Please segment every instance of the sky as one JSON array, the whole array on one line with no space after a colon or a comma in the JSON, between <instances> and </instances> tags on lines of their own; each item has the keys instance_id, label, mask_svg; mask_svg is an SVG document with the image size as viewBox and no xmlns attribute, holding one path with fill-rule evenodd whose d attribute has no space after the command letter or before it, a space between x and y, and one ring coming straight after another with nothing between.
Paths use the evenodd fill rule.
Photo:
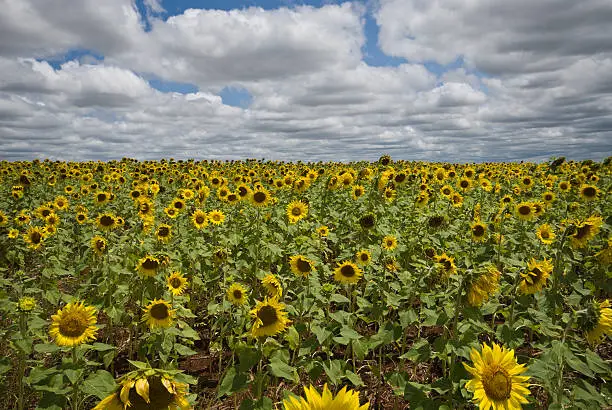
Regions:
<instances>
[{"instance_id":1,"label":"sky","mask_svg":"<svg viewBox=\"0 0 612 410\"><path fill-rule=\"evenodd\" d=\"M504 161L542 161L555 157L600 160L612 154L612 21L611 0L386 0L340 1L246 0L0 0L0 160L107 160L125 157L140 159L260 159L318 161L375 160L385 153L396 159L461 162Z\"/></svg>"}]
</instances>

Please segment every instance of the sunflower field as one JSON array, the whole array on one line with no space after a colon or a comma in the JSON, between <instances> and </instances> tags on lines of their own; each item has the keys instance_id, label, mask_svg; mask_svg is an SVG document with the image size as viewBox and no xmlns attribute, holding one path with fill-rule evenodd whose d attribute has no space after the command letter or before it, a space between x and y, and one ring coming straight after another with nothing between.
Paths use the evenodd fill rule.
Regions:
<instances>
[{"instance_id":1,"label":"sunflower field","mask_svg":"<svg viewBox=\"0 0 612 410\"><path fill-rule=\"evenodd\" d=\"M589 409L612 408L612 279L612 157L601 162L558 159L543 163L499 163L461 164L403 161L384 156L375 162L319 163L264 161L158 161L62 162L58 161L0 162L0 391L5 409L261 409L303 410L308 409Z\"/></svg>"}]
</instances>

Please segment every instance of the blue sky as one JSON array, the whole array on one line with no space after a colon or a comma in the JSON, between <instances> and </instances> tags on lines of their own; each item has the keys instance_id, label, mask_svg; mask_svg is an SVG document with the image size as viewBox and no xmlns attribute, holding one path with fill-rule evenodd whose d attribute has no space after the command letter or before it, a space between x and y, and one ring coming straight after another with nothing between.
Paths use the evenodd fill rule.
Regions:
<instances>
[{"instance_id":1,"label":"blue sky","mask_svg":"<svg viewBox=\"0 0 612 410\"><path fill-rule=\"evenodd\" d=\"M163 156L236 159L254 156L290 160L333 160L375 159L386 152L398 158L449 161L544 160L553 156L601 159L612 152L612 28L605 16L612 18L612 4L607 0L556 0L552 2L489 0L423 2L419 0L308 1L158 0L55 0L51 2L21 0L19 4L10 2L0 10L0 157L11 159L46 157L57 159L109 159L128 155L145 160Z\"/></svg>"}]
</instances>

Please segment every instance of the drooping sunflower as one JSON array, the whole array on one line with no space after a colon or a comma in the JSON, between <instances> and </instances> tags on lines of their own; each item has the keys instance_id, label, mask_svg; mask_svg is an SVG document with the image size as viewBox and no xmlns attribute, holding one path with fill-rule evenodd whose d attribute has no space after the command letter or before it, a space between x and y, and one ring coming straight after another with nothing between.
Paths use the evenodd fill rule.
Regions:
<instances>
[{"instance_id":1,"label":"drooping sunflower","mask_svg":"<svg viewBox=\"0 0 612 410\"><path fill-rule=\"evenodd\" d=\"M593 201L597 199L599 193L599 189L596 186L592 185L586 185L586 184L581 186L580 191L580 196L583 200L588 201Z\"/></svg>"},{"instance_id":2,"label":"drooping sunflower","mask_svg":"<svg viewBox=\"0 0 612 410\"><path fill-rule=\"evenodd\" d=\"M303 202L298 200L299 201L293 201L289 203L286 209L286 213L289 220L289 222L293 224L306 217L308 213L308 205Z\"/></svg>"},{"instance_id":3,"label":"drooping sunflower","mask_svg":"<svg viewBox=\"0 0 612 410\"><path fill-rule=\"evenodd\" d=\"M308 387L304 387L305 394L305 398L299 398L291 397L283 401L284 410L320 410L324 409L335 410L369 410L369 401L360 407L359 393L355 391L349 390L345 386L339 391L335 397L328 388L327 384L324 384L323 393L319 394L313 386Z\"/></svg>"},{"instance_id":4,"label":"drooping sunflower","mask_svg":"<svg viewBox=\"0 0 612 410\"><path fill-rule=\"evenodd\" d=\"M103 231L109 231L113 230L116 226L116 221L115 216L109 213L101 213L103 214L99 214L96 220L96 223L99 229Z\"/></svg>"},{"instance_id":5,"label":"drooping sunflower","mask_svg":"<svg viewBox=\"0 0 612 410\"><path fill-rule=\"evenodd\" d=\"M571 246L576 249L584 247L592 238L596 236L600 229L603 223L603 219L598 216L591 216L586 220L576 224L575 232L570 236L571 242Z\"/></svg>"},{"instance_id":6,"label":"drooping sunflower","mask_svg":"<svg viewBox=\"0 0 612 410\"><path fill-rule=\"evenodd\" d=\"M172 307L170 303L162 299L153 299L143 310L142 322L147 324L150 329L161 328L167 328L172 325L176 312Z\"/></svg>"},{"instance_id":7,"label":"drooping sunflower","mask_svg":"<svg viewBox=\"0 0 612 410\"><path fill-rule=\"evenodd\" d=\"M383 249L387 251L391 251L397 248L398 242L396 237L392 235L385 235L387 236L383 237L381 245Z\"/></svg>"},{"instance_id":8,"label":"drooping sunflower","mask_svg":"<svg viewBox=\"0 0 612 410\"><path fill-rule=\"evenodd\" d=\"M208 220L215 225L221 225L225 220L225 214L221 211L216 209L211 211L208 214Z\"/></svg>"},{"instance_id":9,"label":"drooping sunflower","mask_svg":"<svg viewBox=\"0 0 612 410\"><path fill-rule=\"evenodd\" d=\"M365 266L369 265L372 259L371 253L367 250L361 250L356 253L356 260L357 264L364 266Z\"/></svg>"},{"instance_id":10,"label":"drooping sunflower","mask_svg":"<svg viewBox=\"0 0 612 410\"><path fill-rule=\"evenodd\" d=\"M515 213L518 218L525 221L529 221L534 219L536 215L535 214L535 209L534 209L532 204L528 202L521 202L515 206Z\"/></svg>"},{"instance_id":11,"label":"drooping sunflower","mask_svg":"<svg viewBox=\"0 0 612 410\"><path fill-rule=\"evenodd\" d=\"M584 331L586 339L592 345L598 345L606 335L612 335L612 310L610 301L606 299L602 302L592 301L584 314L579 317L579 322L580 328Z\"/></svg>"},{"instance_id":12,"label":"drooping sunflower","mask_svg":"<svg viewBox=\"0 0 612 410\"><path fill-rule=\"evenodd\" d=\"M362 270L354 263L350 261L345 261L338 264L338 267L334 271L334 280L341 283L350 284L354 284L358 283L361 278L363 274Z\"/></svg>"},{"instance_id":13,"label":"drooping sunflower","mask_svg":"<svg viewBox=\"0 0 612 410\"><path fill-rule=\"evenodd\" d=\"M280 282L276 276L271 273L265 276L261 280L261 282L268 295L273 298L277 298L277 299L281 297L283 292L282 286Z\"/></svg>"},{"instance_id":14,"label":"drooping sunflower","mask_svg":"<svg viewBox=\"0 0 612 410\"><path fill-rule=\"evenodd\" d=\"M359 223L362 228L367 230L371 229L375 226L376 220L374 214L370 213L365 215L364 215L359 219Z\"/></svg>"},{"instance_id":15,"label":"drooping sunflower","mask_svg":"<svg viewBox=\"0 0 612 410\"><path fill-rule=\"evenodd\" d=\"M473 400L479 405L480 410L502 410L520 410L527 401L526 396L530 394L527 383L529 376L520 376L528 369L523 365L519 365L514 355L514 350L509 350L494 343L491 346L483 344L480 352L473 348L470 355L474 368L463 363L466 370L474 376L466 384L466 388L475 394Z\"/></svg>"},{"instance_id":16,"label":"drooping sunflower","mask_svg":"<svg viewBox=\"0 0 612 410\"><path fill-rule=\"evenodd\" d=\"M236 306L240 306L246 304L247 300L247 289L239 283L232 283L227 290L226 294L228 299L232 304Z\"/></svg>"},{"instance_id":17,"label":"drooping sunflower","mask_svg":"<svg viewBox=\"0 0 612 410\"><path fill-rule=\"evenodd\" d=\"M188 385L174 380L174 374L160 369L146 368L130 372L120 379L120 387L95 406L92 410L121 410L130 409L153 410L188 410L192 409L186 397L188 390Z\"/></svg>"},{"instance_id":18,"label":"drooping sunflower","mask_svg":"<svg viewBox=\"0 0 612 410\"><path fill-rule=\"evenodd\" d=\"M476 242L481 242L485 240L487 228L485 224L483 223L478 219L476 220L470 224L470 227L472 239Z\"/></svg>"},{"instance_id":19,"label":"drooping sunflower","mask_svg":"<svg viewBox=\"0 0 612 410\"><path fill-rule=\"evenodd\" d=\"M152 277L156 274L159 267L160 267L161 263L159 259L150 255L148 255L141 258L138 263L137 268L138 272L140 272L143 276L148 277Z\"/></svg>"},{"instance_id":20,"label":"drooping sunflower","mask_svg":"<svg viewBox=\"0 0 612 410\"><path fill-rule=\"evenodd\" d=\"M76 301L66 305L63 309L58 310L57 314L51 316L52 322L48 332L58 346L77 346L92 340L96 340L97 327L95 326L97 321L95 307L87 306L82 302Z\"/></svg>"},{"instance_id":21,"label":"drooping sunflower","mask_svg":"<svg viewBox=\"0 0 612 410\"><path fill-rule=\"evenodd\" d=\"M188 282L186 277L182 275L182 273L178 271L173 271L166 279L166 283L169 291L175 296L179 296L183 294L188 286Z\"/></svg>"},{"instance_id":22,"label":"drooping sunflower","mask_svg":"<svg viewBox=\"0 0 612 410\"><path fill-rule=\"evenodd\" d=\"M494 266L489 265L483 273L478 276L475 281L470 284L467 294L469 304L473 306L481 306L490 296L496 292L499 287L500 273Z\"/></svg>"},{"instance_id":23,"label":"drooping sunflower","mask_svg":"<svg viewBox=\"0 0 612 410\"><path fill-rule=\"evenodd\" d=\"M258 337L273 336L285 330L286 328L291 322L288 318L285 309L285 305L274 298L270 299L266 297L264 300L257 303L254 309L250 311L251 316L255 319L251 331L252 337Z\"/></svg>"},{"instance_id":24,"label":"drooping sunflower","mask_svg":"<svg viewBox=\"0 0 612 410\"><path fill-rule=\"evenodd\" d=\"M546 285L548 277L549 277L552 271L553 267L549 260L545 259L539 262L533 258L528 262L528 266L526 272L520 274L523 279L520 281L519 288L520 292L524 294L533 294L539 292Z\"/></svg>"},{"instance_id":25,"label":"drooping sunflower","mask_svg":"<svg viewBox=\"0 0 612 410\"><path fill-rule=\"evenodd\" d=\"M547 245L552 244L556 236L552 228L549 224L544 224L537 228L536 235L538 238L542 243Z\"/></svg>"},{"instance_id":26,"label":"drooping sunflower","mask_svg":"<svg viewBox=\"0 0 612 410\"><path fill-rule=\"evenodd\" d=\"M158 241L166 243L169 242L172 237L172 228L170 225L166 224L160 224L157 228L156 233L156 237Z\"/></svg>"},{"instance_id":27,"label":"drooping sunflower","mask_svg":"<svg viewBox=\"0 0 612 410\"><path fill-rule=\"evenodd\" d=\"M28 229L24 235L24 239L25 241L31 249L37 249L43 244L45 237L45 233L43 229L39 227L33 226Z\"/></svg>"},{"instance_id":28,"label":"drooping sunflower","mask_svg":"<svg viewBox=\"0 0 612 410\"><path fill-rule=\"evenodd\" d=\"M315 270L314 266L314 262L302 255L295 255L291 256L289 261L290 263L291 271L297 276L308 276L311 272Z\"/></svg>"},{"instance_id":29,"label":"drooping sunflower","mask_svg":"<svg viewBox=\"0 0 612 410\"><path fill-rule=\"evenodd\" d=\"M106 250L107 248L107 243L106 239L100 236L96 235L91 239L90 244L92 249L94 253L98 256L102 255Z\"/></svg>"},{"instance_id":30,"label":"drooping sunflower","mask_svg":"<svg viewBox=\"0 0 612 410\"><path fill-rule=\"evenodd\" d=\"M452 274L456 273L456 266L454 261L454 257L449 256L445 253L434 256L434 260L440 265L440 270L442 274L443 278L449 278Z\"/></svg>"}]
</instances>

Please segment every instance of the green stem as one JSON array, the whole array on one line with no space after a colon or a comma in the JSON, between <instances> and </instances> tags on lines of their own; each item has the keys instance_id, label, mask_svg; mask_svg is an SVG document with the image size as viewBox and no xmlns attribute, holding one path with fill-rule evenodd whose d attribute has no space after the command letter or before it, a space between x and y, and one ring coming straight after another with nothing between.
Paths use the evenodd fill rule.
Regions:
<instances>
[{"instance_id":1,"label":"green stem","mask_svg":"<svg viewBox=\"0 0 612 410\"><path fill-rule=\"evenodd\" d=\"M79 408L79 383L78 379L74 384L73 382L72 391L72 409L74 410L78 410ZM76 369L78 366L78 361L76 349L76 346L73 346L72 351L72 355L73 367Z\"/></svg>"},{"instance_id":2,"label":"green stem","mask_svg":"<svg viewBox=\"0 0 612 410\"><path fill-rule=\"evenodd\" d=\"M25 364L26 358L25 353L20 351L18 359L18 389L19 393L18 400L18 410L23 410L24 408L25 386L23 380L25 373ZM19 323L19 327L22 339L26 338L26 312L20 312Z\"/></svg>"}]
</instances>

